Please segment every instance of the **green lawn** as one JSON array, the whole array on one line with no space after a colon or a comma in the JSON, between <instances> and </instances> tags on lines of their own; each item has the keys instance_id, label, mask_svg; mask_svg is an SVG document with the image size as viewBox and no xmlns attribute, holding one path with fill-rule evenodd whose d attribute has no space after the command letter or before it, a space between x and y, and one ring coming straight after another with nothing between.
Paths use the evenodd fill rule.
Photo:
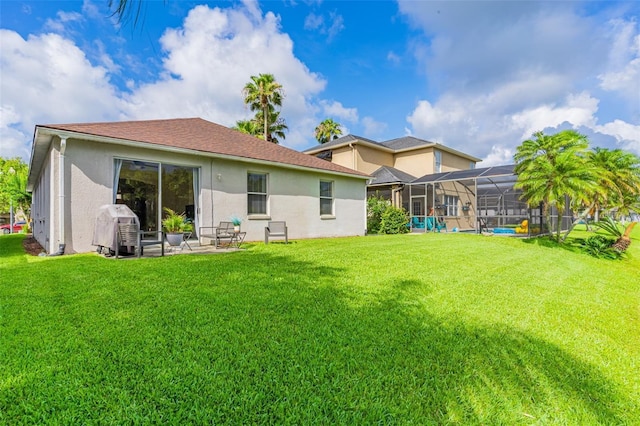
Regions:
<instances>
[{"instance_id":1,"label":"green lawn","mask_svg":"<svg viewBox=\"0 0 640 426\"><path fill-rule=\"evenodd\" d=\"M187 255L118 261L91 254L44 258L24 255L20 236L0 236L0 423L9 424L421 424L638 424L640 415L640 233L637 228L626 261L603 261L534 240L454 234L405 235L296 241L292 244L249 244L247 251L213 255Z\"/></svg>"}]
</instances>

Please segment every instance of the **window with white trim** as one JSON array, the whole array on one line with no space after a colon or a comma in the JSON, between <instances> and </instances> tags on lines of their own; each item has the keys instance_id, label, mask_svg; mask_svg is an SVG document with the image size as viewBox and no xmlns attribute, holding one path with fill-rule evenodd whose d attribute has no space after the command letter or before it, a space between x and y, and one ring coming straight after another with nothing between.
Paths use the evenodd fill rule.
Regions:
<instances>
[{"instance_id":1,"label":"window with white trim","mask_svg":"<svg viewBox=\"0 0 640 426\"><path fill-rule=\"evenodd\" d=\"M248 215L267 215L267 210L268 192L267 177L267 173L257 173L249 172L247 175L247 181L248 209L247 211Z\"/></svg>"},{"instance_id":2,"label":"window with white trim","mask_svg":"<svg viewBox=\"0 0 640 426\"><path fill-rule=\"evenodd\" d=\"M324 181L320 180L320 216L330 216L334 215L334 208L333 185L333 181Z\"/></svg>"},{"instance_id":3,"label":"window with white trim","mask_svg":"<svg viewBox=\"0 0 640 426\"><path fill-rule=\"evenodd\" d=\"M436 150L434 152L435 159L434 172L435 173L440 173L441 171L442 155L440 151Z\"/></svg>"},{"instance_id":4,"label":"window with white trim","mask_svg":"<svg viewBox=\"0 0 640 426\"><path fill-rule=\"evenodd\" d=\"M445 198L445 207L446 205L445 214L447 216L458 216L458 212L459 196L445 195L444 200Z\"/></svg>"}]
</instances>

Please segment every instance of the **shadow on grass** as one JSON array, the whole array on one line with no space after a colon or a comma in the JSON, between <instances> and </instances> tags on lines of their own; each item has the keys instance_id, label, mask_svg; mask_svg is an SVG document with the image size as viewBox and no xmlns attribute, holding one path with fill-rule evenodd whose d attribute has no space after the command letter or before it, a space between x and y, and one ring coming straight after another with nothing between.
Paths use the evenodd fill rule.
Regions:
<instances>
[{"instance_id":1,"label":"shadow on grass","mask_svg":"<svg viewBox=\"0 0 640 426\"><path fill-rule=\"evenodd\" d=\"M618 393L598 370L549 342L508 327L470 325L464 317L438 318L415 299L415 292L427 290L418 278L388 282L383 293L365 298L350 285L350 271L265 250L223 256L186 256L135 262L106 262L96 257L70 257L36 265L56 280L40 279L42 292L32 288L27 296L0 294L5 310L5 326L12 336L0 338L1 354L6 361L0 399L7 419L18 418L50 422L78 419L108 423L125 423L129 421L174 423L297 424L443 423L522 424L536 422L570 424L623 424L630 421L629 410L638 413L637 406ZM40 302L30 308L24 301ZM26 322L12 323L18 315Z\"/></svg>"}]
</instances>

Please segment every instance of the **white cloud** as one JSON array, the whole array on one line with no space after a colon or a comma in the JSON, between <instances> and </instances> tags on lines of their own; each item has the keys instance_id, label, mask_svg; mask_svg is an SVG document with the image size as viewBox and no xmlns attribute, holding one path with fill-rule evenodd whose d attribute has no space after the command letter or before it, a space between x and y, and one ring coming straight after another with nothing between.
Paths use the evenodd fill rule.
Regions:
<instances>
[{"instance_id":1,"label":"white cloud","mask_svg":"<svg viewBox=\"0 0 640 426\"><path fill-rule=\"evenodd\" d=\"M318 97L327 82L308 69L293 53L293 43L287 34L282 33L278 17L272 13L260 14L256 2L245 2L250 8L242 7L221 9L198 6L191 10L180 28L166 30L160 41L162 48L161 73L147 84L128 79L125 83L128 91L122 92L109 82L120 72L120 67L107 52L102 43L98 40L83 45L94 50L90 58L71 39L55 34L31 35L26 40L14 31L0 30L2 52L0 89L2 94L0 106L5 117L0 125L4 155L21 155L27 159L35 124L197 116L228 126L253 114L243 104L242 89L253 74L272 73L285 89L282 113L290 129L282 145L298 148L307 147L313 139L313 130L319 121L316 115L321 107ZM339 103L321 103L347 118L357 117L357 110L342 107Z\"/></svg>"},{"instance_id":2,"label":"white cloud","mask_svg":"<svg viewBox=\"0 0 640 426\"><path fill-rule=\"evenodd\" d=\"M364 128L364 136L373 139L375 139L387 129L387 124L385 123L379 122L372 118L367 116L362 119L362 124Z\"/></svg>"},{"instance_id":3,"label":"white cloud","mask_svg":"<svg viewBox=\"0 0 640 426\"><path fill-rule=\"evenodd\" d=\"M109 84L108 73L104 67L92 65L81 50L69 40L55 34L45 34L24 39L18 34L12 31L0 29L0 39L2 39L2 51L0 91L2 95L0 106L3 114L11 112L11 120L3 118L0 129L3 139L10 134L10 139L3 141L11 155L23 155L28 152L35 125L60 122L95 121L118 119L120 110L120 102L113 87Z\"/></svg>"},{"instance_id":4,"label":"white cloud","mask_svg":"<svg viewBox=\"0 0 640 426\"><path fill-rule=\"evenodd\" d=\"M511 116L514 128L523 130L520 139L525 139L535 132L540 131L548 127L554 128L565 122L569 122L575 127L583 126L591 128L595 126L595 119L594 115L598 109L598 100L583 92L576 95L569 95L563 104L557 105L541 105L537 107L519 112Z\"/></svg>"},{"instance_id":5,"label":"white cloud","mask_svg":"<svg viewBox=\"0 0 640 426\"><path fill-rule=\"evenodd\" d=\"M304 29L309 30L315 30L323 26L324 22L324 18L320 15L317 15L313 13L310 13L305 19L304 25Z\"/></svg>"},{"instance_id":6,"label":"white cloud","mask_svg":"<svg viewBox=\"0 0 640 426\"><path fill-rule=\"evenodd\" d=\"M322 109L324 115L338 118L340 120L345 120L354 123L358 121L358 115L357 108L347 108L342 105L342 103L335 101L329 101L321 100L319 103Z\"/></svg>"},{"instance_id":7,"label":"white cloud","mask_svg":"<svg viewBox=\"0 0 640 426\"><path fill-rule=\"evenodd\" d=\"M585 130L601 143L640 152L640 135L638 126L633 124L640 116L640 38L635 18L611 17L615 10L587 16L574 2L427 2L399 1L400 11L418 28L423 30L425 37L412 42L415 55L425 72L430 87L439 89L433 99L419 99L406 121L412 126L408 131L426 139L433 140L485 159L486 165L510 159L515 147L537 130L551 131L568 127ZM624 97L628 102L618 102Z\"/></svg>"},{"instance_id":8,"label":"white cloud","mask_svg":"<svg viewBox=\"0 0 640 426\"><path fill-rule=\"evenodd\" d=\"M187 116L198 116L228 126L233 126L236 121L252 115L243 104L242 89L253 74L270 73L283 85L285 94L281 116L286 119L290 130L283 144L289 146L305 146L310 138L300 139L300 135L309 134L308 129L300 128L306 117L314 115L316 109L309 100L323 90L326 82L312 72L294 56L292 40L280 31L279 18L271 13L266 13L260 20L243 9L225 9L197 6L189 12L181 28L167 30L161 38L161 44L165 55L163 61L164 75L157 81L140 86L132 95L127 97L127 115L136 118L149 118Z\"/></svg>"},{"instance_id":9,"label":"white cloud","mask_svg":"<svg viewBox=\"0 0 640 426\"><path fill-rule=\"evenodd\" d=\"M312 12L305 17L304 26L304 30L316 31L327 36L327 41L331 41L336 36L345 28L343 16L334 12L329 12L327 20L323 15L317 15Z\"/></svg>"}]
</instances>

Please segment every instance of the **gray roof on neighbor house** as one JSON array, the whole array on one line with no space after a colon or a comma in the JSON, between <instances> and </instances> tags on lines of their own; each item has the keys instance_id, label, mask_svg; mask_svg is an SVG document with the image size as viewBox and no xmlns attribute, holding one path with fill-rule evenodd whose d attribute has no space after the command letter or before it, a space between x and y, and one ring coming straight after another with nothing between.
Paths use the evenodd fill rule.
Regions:
<instances>
[{"instance_id":1,"label":"gray roof on neighbor house","mask_svg":"<svg viewBox=\"0 0 640 426\"><path fill-rule=\"evenodd\" d=\"M475 162L482 160L475 157L440 144L411 136L406 136L381 142L377 142L369 139L350 134L345 136L338 138L324 144L320 144L302 151L308 154L315 154L320 152L350 145L351 144L362 144L372 146L383 151L395 153L407 150L432 147L438 149L463 157Z\"/></svg>"},{"instance_id":2,"label":"gray roof on neighbor house","mask_svg":"<svg viewBox=\"0 0 640 426\"><path fill-rule=\"evenodd\" d=\"M382 142L380 144L394 150L401 150L405 149L418 147L427 145L428 146L436 145L434 144L436 143L421 139L411 136L405 136L403 137L394 139Z\"/></svg>"},{"instance_id":3,"label":"gray roof on neighbor house","mask_svg":"<svg viewBox=\"0 0 640 426\"><path fill-rule=\"evenodd\" d=\"M514 169L515 165L511 164L509 165L505 165L489 167L439 173L426 175L411 182L413 184L433 183L438 182L459 180L470 179L470 180L482 178L494 178L502 176L511 176L515 175Z\"/></svg>"},{"instance_id":4,"label":"gray roof on neighbor house","mask_svg":"<svg viewBox=\"0 0 640 426\"><path fill-rule=\"evenodd\" d=\"M353 142L361 141L376 145L383 146L378 142L358 136L350 134L343 136L325 143L324 144L320 144L303 151L304 152L315 151L319 151L333 148L339 146L347 144Z\"/></svg>"},{"instance_id":5,"label":"gray roof on neighbor house","mask_svg":"<svg viewBox=\"0 0 640 426\"><path fill-rule=\"evenodd\" d=\"M397 169L393 167L386 166L382 166L370 175L374 177L369 185L370 186L389 184L398 183L408 183L414 181L415 177L407 173Z\"/></svg>"}]
</instances>

